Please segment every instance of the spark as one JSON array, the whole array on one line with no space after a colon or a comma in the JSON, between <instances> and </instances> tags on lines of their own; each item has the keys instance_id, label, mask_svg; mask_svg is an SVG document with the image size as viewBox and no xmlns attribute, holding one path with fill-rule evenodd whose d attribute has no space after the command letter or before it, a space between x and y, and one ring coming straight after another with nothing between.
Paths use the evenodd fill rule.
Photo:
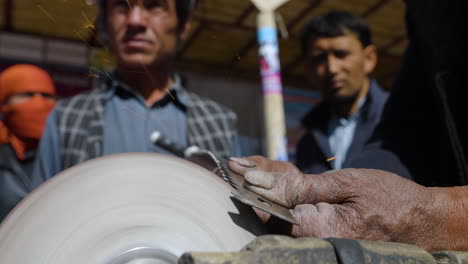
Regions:
<instances>
[{"instance_id":1,"label":"spark","mask_svg":"<svg viewBox=\"0 0 468 264\"><path fill-rule=\"evenodd\" d=\"M129 1L130 0L126 0L127 3L129 7L131 13L132 11L133 13L131 5Z\"/></svg>"},{"instance_id":2,"label":"spark","mask_svg":"<svg viewBox=\"0 0 468 264\"><path fill-rule=\"evenodd\" d=\"M87 30L89 33L93 38L95 40L102 46L104 47L107 45L104 45L104 44L97 35L96 33L95 20L97 18L93 18L91 21L89 18L82 10L81 13L84 18L82 29ZM83 41L86 43L87 43L87 41Z\"/></svg>"},{"instance_id":3,"label":"spark","mask_svg":"<svg viewBox=\"0 0 468 264\"><path fill-rule=\"evenodd\" d=\"M144 66L143 67L146 73L150 79L154 86L156 86L153 78L151 74L147 68L148 67ZM166 91L173 100L175 101L175 97L173 96L167 87L166 86Z\"/></svg>"},{"instance_id":4,"label":"spark","mask_svg":"<svg viewBox=\"0 0 468 264\"><path fill-rule=\"evenodd\" d=\"M173 96L168 88L166 88L167 93L169 94L173 101L175 101L176 100L174 96Z\"/></svg>"},{"instance_id":5,"label":"spark","mask_svg":"<svg viewBox=\"0 0 468 264\"><path fill-rule=\"evenodd\" d=\"M56 21L44 8L43 9L41 5L36 5L45 15L49 17L49 19L51 19L55 24L56 22Z\"/></svg>"},{"instance_id":6,"label":"spark","mask_svg":"<svg viewBox=\"0 0 468 264\"><path fill-rule=\"evenodd\" d=\"M81 13L85 19L85 24L83 28L88 29L95 30L95 27L93 21L94 23L94 18L92 23L91 21L82 10Z\"/></svg>"},{"instance_id":7,"label":"spark","mask_svg":"<svg viewBox=\"0 0 468 264\"><path fill-rule=\"evenodd\" d=\"M103 60L105 63L110 63L111 61L111 60L108 55L104 55Z\"/></svg>"},{"instance_id":8,"label":"spark","mask_svg":"<svg viewBox=\"0 0 468 264\"><path fill-rule=\"evenodd\" d=\"M88 30L90 34L94 39L95 40L103 47L106 48L106 46L100 39L97 35L95 30L89 29L89 26L87 29L86 27L84 28ZM93 27L94 29L94 26Z\"/></svg>"},{"instance_id":9,"label":"spark","mask_svg":"<svg viewBox=\"0 0 468 264\"><path fill-rule=\"evenodd\" d=\"M79 39L80 37L80 39L83 43L87 43L87 42L83 36L82 36L81 32L80 32L76 30L75 29L74 33Z\"/></svg>"},{"instance_id":10,"label":"spark","mask_svg":"<svg viewBox=\"0 0 468 264\"><path fill-rule=\"evenodd\" d=\"M326 160L328 162L332 161L336 159L336 157L332 157Z\"/></svg>"},{"instance_id":11,"label":"spark","mask_svg":"<svg viewBox=\"0 0 468 264\"><path fill-rule=\"evenodd\" d=\"M98 69L91 67L89 67L89 69L95 71L99 73L101 73L105 75L110 79L112 79L106 72L98 70Z\"/></svg>"},{"instance_id":12,"label":"spark","mask_svg":"<svg viewBox=\"0 0 468 264\"><path fill-rule=\"evenodd\" d=\"M88 77L92 78L96 78L99 79L100 78L99 75L93 73L89 73L88 76Z\"/></svg>"},{"instance_id":13,"label":"spark","mask_svg":"<svg viewBox=\"0 0 468 264\"><path fill-rule=\"evenodd\" d=\"M85 26L82 28L88 30L90 35L100 42L100 44L102 44L99 40L96 34L95 33L94 29L93 31L94 25L93 28L90 29L90 27Z\"/></svg>"}]
</instances>

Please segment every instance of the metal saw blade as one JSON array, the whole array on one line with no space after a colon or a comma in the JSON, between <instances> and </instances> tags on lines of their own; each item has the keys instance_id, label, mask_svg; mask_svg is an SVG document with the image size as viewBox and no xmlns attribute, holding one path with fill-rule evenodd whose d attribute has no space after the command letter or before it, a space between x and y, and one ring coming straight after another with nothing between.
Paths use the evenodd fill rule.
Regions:
<instances>
[{"instance_id":1,"label":"metal saw blade","mask_svg":"<svg viewBox=\"0 0 468 264\"><path fill-rule=\"evenodd\" d=\"M215 154L210 151L193 146L185 148L166 138L157 131L152 134L151 139L153 143L203 167L218 175L231 185L234 189L232 193L232 197L243 203L264 211L283 220L296 225L300 225L298 222L288 209L259 195L245 187L244 182L244 177L229 169L226 160L218 158Z\"/></svg>"}]
</instances>

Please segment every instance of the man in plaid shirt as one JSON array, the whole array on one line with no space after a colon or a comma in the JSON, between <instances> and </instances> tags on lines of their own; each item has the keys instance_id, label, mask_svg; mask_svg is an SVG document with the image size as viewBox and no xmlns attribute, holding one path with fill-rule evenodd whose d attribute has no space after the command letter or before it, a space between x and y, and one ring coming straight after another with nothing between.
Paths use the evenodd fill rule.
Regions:
<instances>
[{"instance_id":1,"label":"man in plaid shirt","mask_svg":"<svg viewBox=\"0 0 468 264\"><path fill-rule=\"evenodd\" d=\"M99 24L101 36L104 42L116 56L117 66L116 71L108 77L100 77L100 85L90 92L61 101L49 117L39 150L32 181L33 188L63 170L76 164L100 156L125 152L153 152L171 154L153 145L150 139L151 132L158 131L171 140L185 146L194 145L210 150L223 158L239 154L236 126L237 118L234 112L217 103L186 91L183 87L179 77L173 71L173 65L177 44L189 31L189 18L194 6L194 0L100 0Z\"/></svg>"}]
</instances>

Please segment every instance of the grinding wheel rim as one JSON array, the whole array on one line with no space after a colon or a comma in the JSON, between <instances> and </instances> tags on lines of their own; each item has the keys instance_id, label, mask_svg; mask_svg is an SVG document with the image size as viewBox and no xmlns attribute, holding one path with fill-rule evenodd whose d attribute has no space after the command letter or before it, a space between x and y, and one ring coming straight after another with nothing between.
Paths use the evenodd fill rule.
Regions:
<instances>
[{"instance_id":1,"label":"grinding wheel rim","mask_svg":"<svg viewBox=\"0 0 468 264\"><path fill-rule=\"evenodd\" d=\"M231 188L220 178L203 168L179 158L159 154L141 153L126 153L102 157L82 163L66 170L42 185L21 202L0 226L0 263L93 263L118 263L120 257L123 253L140 248L161 252L161 259L168 259L167 255L179 257L185 251L236 251L259 235L265 233L263 226L250 208L235 203L230 197ZM150 262L154 263L171 263L169 262Z\"/></svg>"}]
</instances>

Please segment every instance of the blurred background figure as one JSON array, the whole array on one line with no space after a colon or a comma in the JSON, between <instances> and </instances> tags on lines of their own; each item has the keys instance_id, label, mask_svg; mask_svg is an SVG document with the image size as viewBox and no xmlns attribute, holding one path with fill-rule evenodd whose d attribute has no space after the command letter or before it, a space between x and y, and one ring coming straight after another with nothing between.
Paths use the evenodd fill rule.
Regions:
<instances>
[{"instance_id":1,"label":"blurred background figure","mask_svg":"<svg viewBox=\"0 0 468 264\"><path fill-rule=\"evenodd\" d=\"M170 140L184 147L193 145L209 150L222 157L226 157L238 153L237 134L237 116L232 110L204 97L188 91L182 85L179 75L173 67L177 46L187 35L190 25L190 20L195 4L195 0L174 0L162 2L147 0L134 0L129 2L114 0L100 0L98 22L101 27L101 34L116 59L116 67L114 71L97 80L95 89L58 102L56 107L50 114L39 148L39 152L32 179L33 185L37 186L63 170L90 159L113 154L131 152L144 152L176 155L151 141L151 135L157 131Z\"/></svg>"},{"instance_id":2,"label":"blurred background figure","mask_svg":"<svg viewBox=\"0 0 468 264\"><path fill-rule=\"evenodd\" d=\"M47 116L55 104L55 88L52 80L48 73L42 69L33 65L22 64L12 66L8 68L0 74L0 111L3 120L0 121L0 222L10 211L29 191L30 180L37 147L44 128Z\"/></svg>"},{"instance_id":3,"label":"blurred background figure","mask_svg":"<svg viewBox=\"0 0 468 264\"><path fill-rule=\"evenodd\" d=\"M321 94L322 102L318 105L303 118L302 122L307 131L300 141L297 147L297 165L304 173L320 173L333 169L340 169L346 166L346 163L361 152L364 145L371 135L380 118L383 108L388 96L370 76L377 64L377 47L372 44L370 29L364 19L351 13L343 11L333 11L314 18L303 28L302 43L303 54L306 60L306 70L312 87Z\"/></svg>"}]
</instances>

